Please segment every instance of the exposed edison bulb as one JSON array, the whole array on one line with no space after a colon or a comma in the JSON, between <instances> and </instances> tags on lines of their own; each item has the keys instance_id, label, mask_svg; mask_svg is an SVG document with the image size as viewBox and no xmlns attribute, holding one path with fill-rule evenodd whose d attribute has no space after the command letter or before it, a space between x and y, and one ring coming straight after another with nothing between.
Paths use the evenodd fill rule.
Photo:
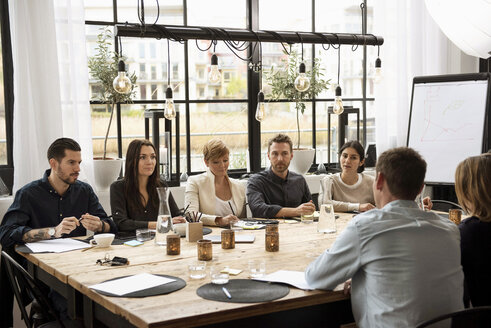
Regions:
<instances>
[{"instance_id":1,"label":"exposed edison bulb","mask_svg":"<svg viewBox=\"0 0 491 328\"><path fill-rule=\"evenodd\" d=\"M380 58L377 58L375 62L375 75L374 79L375 83L379 83L381 81L382 77L382 73L381 62Z\"/></svg>"},{"instance_id":2,"label":"exposed edison bulb","mask_svg":"<svg viewBox=\"0 0 491 328\"><path fill-rule=\"evenodd\" d=\"M265 115L265 111L266 107L264 100L264 95L262 91L261 90L258 94L258 103L255 115L255 119L260 122L264 119Z\"/></svg>"},{"instance_id":3,"label":"exposed edison bulb","mask_svg":"<svg viewBox=\"0 0 491 328\"><path fill-rule=\"evenodd\" d=\"M216 84L220 82L221 80L221 76L220 72L218 68L218 59L216 55L217 54L213 54L211 58L211 67L209 77L209 82L213 84Z\"/></svg>"},{"instance_id":4,"label":"exposed edison bulb","mask_svg":"<svg viewBox=\"0 0 491 328\"><path fill-rule=\"evenodd\" d=\"M123 94L128 94L131 92L132 88L132 84L130 80L126 75L125 69L125 65L124 61L120 60L118 64L118 75L113 81L113 88L114 88L116 92Z\"/></svg>"},{"instance_id":5,"label":"exposed edison bulb","mask_svg":"<svg viewBox=\"0 0 491 328\"><path fill-rule=\"evenodd\" d=\"M306 69L305 64L302 62L299 67L299 74L295 80L294 83L294 88L300 92L304 92L308 90L310 86L310 81L308 77L307 77L305 73Z\"/></svg>"},{"instance_id":6,"label":"exposed edison bulb","mask_svg":"<svg viewBox=\"0 0 491 328\"><path fill-rule=\"evenodd\" d=\"M342 94L341 87L337 85L335 93L335 98L333 106L333 112L338 115L342 114L344 112L344 108L341 96Z\"/></svg>"},{"instance_id":7,"label":"exposed edison bulb","mask_svg":"<svg viewBox=\"0 0 491 328\"><path fill-rule=\"evenodd\" d=\"M172 90L169 86L166 90L166 100L164 108L164 117L169 120L173 120L176 116L176 112L175 105L173 99L173 95Z\"/></svg>"}]
</instances>

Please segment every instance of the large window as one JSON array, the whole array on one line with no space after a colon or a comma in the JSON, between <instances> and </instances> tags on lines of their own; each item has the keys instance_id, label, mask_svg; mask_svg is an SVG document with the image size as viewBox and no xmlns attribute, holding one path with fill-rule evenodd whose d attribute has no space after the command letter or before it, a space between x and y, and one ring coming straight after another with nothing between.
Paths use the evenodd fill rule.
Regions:
<instances>
[{"instance_id":1,"label":"large window","mask_svg":"<svg viewBox=\"0 0 491 328\"><path fill-rule=\"evenodd\" d=\"M208 40L191 40L186 43L170 42L170 66L168 66L168 49L166 39L122 38L122 51L127 58L128 72L135 72L138 78L136 96L133 104L120 106L122 147L121 153L124 157L129 140L144 137L144 109L163 109L169 75L179 113L179 125L180 156L179 161L181 171L198 172L205 168L202 158L203 143L215 136L225 141L231 152L231 162L230 169L237 170L237 174L245 173L250 166L250 154L258 153L252 150L251 136L261 148L259 159L253 156L252 161L263 167L267 166L266 148L268 139L278 132L288 133L297 144L297 129L295 104L287 102L270 102L266 116L259 131L250 127L255 111L248 96L248 87L260 85L256 75L248 73L248 63L237 58L223 42L219 41L215 48ZM361 14L359 3L353 0L336 3L321 1L302 3L292 0L283 0L280 15L277 0L243 0L239 1L217 0L159 0L160 8L158 12L154 1L145 3L145 23L150 24L156 21L160 24L238 28L252 28L247 16L249 3L258 4L257 9L250 12L259 29L285 31L311 31L361 33ZM329 153L331 162L337 162L337 121L333 116L330 128L331 146L328 150L327 139L328 132L327 111L332 102L337 76L337 50L332 48L326 51L319 45L304 44L304 58L308 70L314 58L321 58L325 76L331 79L331 87L316 99L306 99L306 111L300 118L301 140L300 147L315 147L317 151L316 163L327 162ZM353 52L351 46L342 46L340 83L342 87L346 105L359 108L362 113L363 101L367 101L367 144L374 141L371 73L373 69L368 64L367 97L363 99L363 46ZM125 22L139 23L136 1L127 0L85 0L87 27L87 47L89 55L93 53L97 36L101 28ZM100 155L102 142L109 115L104 105L93 103L92 107L94 144L94 156ZM264 71L287 57L278 43L262 43ZM218 55L221 80L217 83L209 83L210 61L213 52ZM346 135L347 139L355 139L357 130L356 115L350 115ZM117 130L114 126L110 132L109 153L118 156ZM99 90L92 80L91 91L93 95ZM373 57L374 47L368 47L369 57ZM267 95L269 90L263 79L263 89ZM300 45L293 45L293 50L301 52ZM244 51L239 55L247 58L248 53ZM173 127L173 141L177 137ZM368 11L369 23L372 12ZM117 11L112 10L117 3Z\"/></svg>"}]
</instances>

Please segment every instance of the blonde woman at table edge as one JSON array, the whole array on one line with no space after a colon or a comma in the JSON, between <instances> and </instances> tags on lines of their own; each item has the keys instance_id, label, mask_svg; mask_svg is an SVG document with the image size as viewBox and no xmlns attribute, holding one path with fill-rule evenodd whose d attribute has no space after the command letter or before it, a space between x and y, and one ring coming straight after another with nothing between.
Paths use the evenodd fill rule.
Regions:
<instances>
[{"instance_id":1,"label":"blonde woman at table edge","mask_svg":"<svg viewBox=\"0 0 491 328\"><path fill-rule=\"evenodd\" d=\"M491 195L489 191L489 186L491 186L491 154L487 153L479 156L470 157L466 159L457 166L455 177L455 190L459 203L467 213L471 216L463 220L459 225L461 240L461 262L464 273L465 288L469 293L464 293L464 297L468 296L473 306L487 306L491 305L491 282L489 278L491 271L491 264L489 260L489 251L491 248ZM465 304L468 304L468 299L465 299Z\"/></svg>"},{"instance_id":2,"label":"blonde woman at table edge","mask_svg":"<svg viewBox=\"0 0 491 328\"><path fill-rule=\"evenodd\" d=\"M240 217L246 217L245 202L245 184L238 180L229 178L227 172L229 164L229 150L225 144L219 139L211 139L205 145L203 149L204 161L207 168L204 173L194 176L189 177L186 187L185 196L185 205L189 205L188 212L198 212L202 213L201 220L205 225L227 226L234 222L238 221Z\"/></svg>"},{"instance_id":3,"label":"blonde woman at table edge","mask_svg":"<svg viewBox=\"0 0 491 328\"><path fill-rule=\"evenodd\" d=\"M129 145L127 151L125 165L125 175L123 179L113 182L110 188L110 200L113 219L117 226L119 231L134 231L141 228L155 229L159 206L159 200L156 188L166 186L165 181L160 179L159 170L156 169L157 165L156 153L154 145L148 140L144 139L135 139ZM180 211L174 200L172 193L169 196L169 206L173 219L173 223L180 223L185 222L185 218L179 217Z\"/></svg>"},{"instance_id":4,"label":"blonde woman at table edge","mask_svg":"<svg viewBox=\"0 0 491 328\"><path fill-rule=\"evenodd\" d=\"M375 202L372 187L374 179L372 176L362 173L364 170L365 159L363 146L357 141L347 141L341 148L339 152L339 162L342 170L340 173L330 174L320 180L319 204L332 203L336 212L346 212L355 211L364 212L375 207Z\"/></svg>"}]
</instances>

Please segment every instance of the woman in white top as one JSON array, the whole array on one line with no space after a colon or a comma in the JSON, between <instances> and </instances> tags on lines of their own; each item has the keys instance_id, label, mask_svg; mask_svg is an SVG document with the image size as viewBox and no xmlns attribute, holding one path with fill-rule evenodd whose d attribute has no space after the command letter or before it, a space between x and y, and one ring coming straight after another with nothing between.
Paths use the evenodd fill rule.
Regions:
<instances>
[{"instance_id":1,"label":"woman in white top","mask_svg":"<svg viewBox=\"0 0 491 328\"><path fill-rule=\"evenodd\" d=\"M205 225L210 225L227 226L239 220L238 217L246 217L245 200L245 183L228 177L227 172L229 164L229 150L221 140L217 139L212 139L203 148L204 161L207 167L207 171L199 175L189 177L186 187L185 198L186 207L189 203L188 212L198 212L202 213L201 220Z\"/></svg>"},{"instance_id":2,"label":"woman in white top","mask_svg":"<svg viewBox=\"0 0 491 328\"><path fill-rule=\"evenodd\" d=\"M319 196L319 205L326 203L332 203L336 212L343 212L356 211L363 212L374 208L375 202L372 187L374 179L372 176L363 173L365 159L363 146L357 141L349 141L342 146L339 153L339 162L342 169L341 173L329 174L320 181L321 186Z\"/></svg>"}]
</instances>

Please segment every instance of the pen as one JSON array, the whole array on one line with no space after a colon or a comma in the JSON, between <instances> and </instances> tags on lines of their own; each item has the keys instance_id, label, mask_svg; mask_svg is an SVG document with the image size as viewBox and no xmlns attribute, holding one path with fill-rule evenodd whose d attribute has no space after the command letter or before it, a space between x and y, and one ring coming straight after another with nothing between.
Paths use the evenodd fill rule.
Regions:
<instances>
[{"instance_id":1,"label":"pen","mask_svg":"<svg viewBox=\"0 0 491 328\"><path fill-rule=\"evenodd\" d=\"M183 215L184 216L187 211L188 207L189 209L190 204L190 202L186 207L182 213Z\"/></svg>"},{"instance_id":2,"label":"pen","mask_svg":"<svg viewBox=\"0 0 491 328\"><path fill-rule=\"evenodd\" d=\"M222 290L229 300L230 299L232 298L232 297L228 290L224 287L222 287Z\"/></svg>"},{"instance_id":3,"label":"pen","mask_svg":"<svg viewBox=\"0 0 491 328\"><path fill-rule=\"evenodd\" d=\"M235 213L231 204L230 201L228 203L232 212L232 213L235 217Z\"/></svg>"}]
</instances>

